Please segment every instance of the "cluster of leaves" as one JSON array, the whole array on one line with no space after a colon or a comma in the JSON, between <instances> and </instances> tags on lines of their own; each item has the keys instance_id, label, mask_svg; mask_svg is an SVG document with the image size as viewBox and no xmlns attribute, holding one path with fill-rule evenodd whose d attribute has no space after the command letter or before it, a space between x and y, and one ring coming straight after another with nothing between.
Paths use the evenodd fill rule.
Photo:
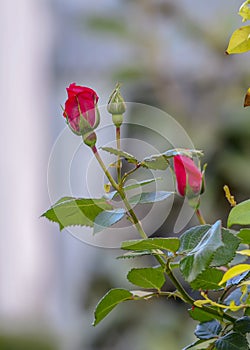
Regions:
<instances>
[{"instance_id":1,"label":"cluster of leaves","mask_svg":"<svg viewBox=\"0 0 250 350\"><path fill-rule=\"evenodd\" d=\"M138 290L112 289L104 296L96 307L94 325L96 325L101 321L119 304L126 301L146 300L155 297L179 298L193 306L189 310L189 315L195 320L200 321L195 331L198 340L184 349L248 350L249 346L246 336L250 331L250 279L249 281L250 264L243 263L250 255L249 245L250 241L250 228L244 228L238 231L234 231L229 228L235 224L250 225L250 200L238 204L232 209L228 218L228 228L221 227L221 222L217 221L214 225L202 225L191 228L182 234L180 238L150 238L143 240L133 240L122 242L121 249L128 252L118 258L132 258L145 255L153 255L161 264L152 267L132 268L127 275L127 280L137 287L144 288ZM191 295L186 293L175 277L175 269L179 269L184 279L193 291L200 292L200 299L194 300ZM168 279L175 285L177 291L171 292L165 291L164 284Z\"/></svg>"},{"instance_id":2,"label":"cluster of leaves","mask_svg":"<svg viewBox=\"0 0 250 350\"><path fill-rule=\"evenodd\" d=\"M106 193L102 198L86 198L64 197L58 201L47 211L42 215L51 221L59 224L60 231L66 227L78 225L93 227L93 233L95 234L113 225L125 217L130 217L129 213L123 208L118 208L114 200L119 194L117 190ZM101 148L112 155L118 156L123 158L134 167L131 171L131 174L140 167L153 170L166 170L170 163L171 158L178 154L185 155L190 157L195 156L201 156L201 152L196 150L178 149L169 150L163 153L150 156L145 158L141 161L137 160L134 156L126 152L116 149L108 147ZM169 191L157 191L155 192L145 192L131 196L128 200L131 205L140 204L148 204L162 201L170 197L174 193ZM132 185L126 185L126 181L129 174L125 174L124 179L124 184L123 189L126 194L131 190L144 186L157 181L157 178L152 178L138 182Z\"/></svg>"},{"instance_id":3,"label":"cluster of leaves","mask_svg":"<svg viewBox=\"0 0 250 350\"><path fill-rule=\"evenodd\" d=\"M238 54L246 52L250 50L250 25L246 25L241 27L234 31L230 39L228 47L226 51L227 54ZM250 0L246 0L241 6L238 13L242 18L242 22L245 22L250 20ZM250 106L250 88L249 88L245 97L244 106L244 107L249 106Z\"/></svg>"},{"instance_id":4,"label":"cluster of leaves","mask_svg":"<svg viewBox=\"0 0 250 350\"><path fill-rule=\"evenodd\" d=\"M119 288L111 289L101 300L98 304L95 311L94 325L98 324L119 304L126 301L147 300L154 297L178 298L191 306L189 313L192 318L200 322L195 331L198 340L185 348L226 350L239 349L245 350L249 349L246 335L250 330L250 282L248 278L250 270L250 264L245 263L250 255L250 228L246 228L250 223L250 200L234 206L229 215L227 228L222 228L220 220L212 225L200 225L189 229L179 237L153 238L126 241L122 243L121 249L127 251L119 259L131 258L149 255L153 256L157 262L156 266L133 268L127 274L128 281L140 289L130 290ZM114 198L120 195L119 191L114 190L97 199L65 197L56 202L43 216L52 221L58 223L61 230L68 226L77 225L93 227L93 234L113 225L124 217L130 218L130 213L125 208L116 208ZM148 179L132 185L126 185L127 177L140 167L153 170L164 170L171 164L170 159L178 154L185 155L190 157L202 155L200 151L181 149L169 150L163 153L145 158L141 161L129 153L116 149L107 147L102 150L125 160L133 166L132 170L123 176L123 189L126 194L132 189L152 183L157 179ZM130 204L147 204L167 199L173 193L165 191L145 192L128 198ZM177 269L192 292L187 292L180 281L175 277ZM167 291L164 286L169 279L177 290L171 292ZM243 225L244 227L238 231L231 230L231 225ZM200 298L193 299L192 291L199 292Z\"/></svg>"}]
</instances>

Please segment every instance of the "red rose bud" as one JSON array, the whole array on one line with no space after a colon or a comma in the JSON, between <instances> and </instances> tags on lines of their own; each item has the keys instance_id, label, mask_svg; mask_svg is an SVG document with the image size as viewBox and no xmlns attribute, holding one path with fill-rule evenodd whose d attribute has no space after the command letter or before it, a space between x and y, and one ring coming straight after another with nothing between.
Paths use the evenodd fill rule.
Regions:
<instances>
[{"instance_id":1,"label":"red rose bud","mask_svg":"<svg viewBox=\"0 0 250 350\"><path fill-rule=\"evenodd\" d=\"M95 91L87 87L77 86L74 82L66 89L68 94L68 98L65 103L65 107L63 115L67 120L69 126L72 131L79 136L82 135L82 136L92 131L99 125L100 119L99 112L97 107L98 97Z\"/></svg>"},{"instance_id":2,"label":"red rose bud","mask_svg":"<svg viewBox=\"0 0 250 350\"><path fill-rule=\"evenodd\" d=\"M189 198L197 196L201 193L203 178L202 173L198 167L197 167L192 159L186 156L176 155L178 156L174 156L174 169L176 177L178 191L181 196L187 195Z\"/></svg>"},{"instance_id":3,"label":"red rose bud","mask_svg":"<svg viewBox=\"0 0 250 350\"><path fill-rule=\"evenodd\" d=\"M125 113L126 109L126 105L124 100L120 92L120 84L118 83L115 88L110 97L108 104L107 109L110 114L112 114L112 120L116 127L120 127L123 121L123 114Z\"/></svg>"}]
</instances>

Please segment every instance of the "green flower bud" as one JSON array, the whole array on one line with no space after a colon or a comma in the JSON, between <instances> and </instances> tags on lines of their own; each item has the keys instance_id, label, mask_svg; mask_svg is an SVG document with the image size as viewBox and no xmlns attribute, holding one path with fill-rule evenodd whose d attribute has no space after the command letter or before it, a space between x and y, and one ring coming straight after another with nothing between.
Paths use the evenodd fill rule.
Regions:
<instances>
[{"instance_id":1,"label":"green flower bud","mask_svg":"<svg viewBox=\"0 0 250 350\"><path fill-rule=\"evenodd\" d=\"M123 121L122 118L122 114L125 113L126 109L126 105L122 96L121 97L120 88L120 84L118 83L115 88L110 97L107 108L108 112L114 116L119 115L119 117L117 118L112 118L114 119L113 121L116 126L120 126L121 125Z\"/></svg>"},{"instance_id":2,"label":"green flower bud","mask_svg":"<svg viewBox=\"0 0 250 350\"><path fill-rule=\"evenodd\" d=\"M91 133L87 133L82 136L84 143L88 146L92 148L95 144L97 139L96 134L95 132L89 132Z\"/></svg>"}]
</instances>

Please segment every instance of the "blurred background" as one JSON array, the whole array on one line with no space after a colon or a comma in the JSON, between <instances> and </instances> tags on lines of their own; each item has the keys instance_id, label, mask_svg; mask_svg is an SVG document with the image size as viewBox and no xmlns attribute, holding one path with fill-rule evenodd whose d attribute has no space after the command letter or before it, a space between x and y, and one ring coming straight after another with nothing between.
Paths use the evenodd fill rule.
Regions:
<instances>
[{"instance_id":1,"label":"blurred background","mask_svg":"<svg viewBox=\"0 0 250 350\"><path fill-rule=\"evenodd\" d=\"M180 349L194 338L192 334L195 322L188 318L187 307L177 303L162 300L121 305L101 324L95 328L91 326L94 308L98 300L110 287L129 287L124 278L129 267L144 263L140 261L113 261L120 252L115 249L103 249L82 243L66 231L60 232L56 226L38 217L51 205L47 185L47 169L52 146L65 127L60 106L66 99L66 87L72 82L92 87L100 97L100 105L105 104L117 80L123 83L122 91L127 101L144 103L162 109L171 115L185 128L196 148L205 150L203 162L208 164L206 181L208 191L203 195L202 208L208 223L222 217L224 225L229 207L224 197L222 186L228 184L237 201L248 199L250 191L250 126L249 109L243 109L244 94L249 86L249 54L230 56L224 54L231 33L242 24L237 12L242 0L201 1L189 0L102 0L95 1L77 0L15 0L2 2L0 16L0 41L1 45L0 68L1 75L0 86L1 108L3 132L0 139L1 151L1 165L0 276L0 346L1 350L44 349L73 350ZM54 171L54 180L59 184L62 196L66 194L63 183L64 174L59 166ZM155 234L171 234L171 227L166 222Z\"/></svg>"}]
</instances>

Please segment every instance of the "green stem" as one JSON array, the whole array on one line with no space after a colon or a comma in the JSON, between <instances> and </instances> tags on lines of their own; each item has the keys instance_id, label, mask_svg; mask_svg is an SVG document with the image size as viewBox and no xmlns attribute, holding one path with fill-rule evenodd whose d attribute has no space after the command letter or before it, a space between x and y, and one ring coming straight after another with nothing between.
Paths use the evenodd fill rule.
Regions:
<instances>
[{"instance_id":1,"label":"green stem","mask_svg":"<svg viewBox=\"0 0 250 350\"><path fill-rule=\"evenodd\" d=\"M141 168L141 163L137 163L139 164L136 164L135 168L134 168L128 172L124 174L121 181L122 183L123 184L128 176L135 172L140 166Z\"/></svg>"},{"instance_id":2,"label":"green stem","mask_svg":"<svg viewBox=\"0 0 250 350\"><path fill-rule=\"evenodd\" d=\"M147 239L148 238L144 230L143 229L141 224L127 199L124 189L117 184L107 169L104 163L101 158L97 149L94 145L92 149L92 150L96 158L104 172L111 184L120 195L129 214L131 218L133 223L140 235L143 239Z\"/></svg>"},{"instance_id":3,"label":"green stem","mask_svg":"<svg viewBox=\"0 0 250 350\"><path fill-rule=\"evenodd\" d=\"M121 160L119 154L117 157L117 178L118 184L121 184L121 169L122 165ZM120 127L116 127L116 135L117 149L120 150L121 146L120 129Z\"/></svg>"},{"instance_id":4,"label":"green stem","mask_svg":"<svg viewBox=\"0 0 250 350\"><path fill-rule=\"evenodd\" d=\"M207 224L206 223L206 222L200 210L198 209L196 209L196 215L198 219L200 224L203 225Z\"/></svg>"}]
</instances>

